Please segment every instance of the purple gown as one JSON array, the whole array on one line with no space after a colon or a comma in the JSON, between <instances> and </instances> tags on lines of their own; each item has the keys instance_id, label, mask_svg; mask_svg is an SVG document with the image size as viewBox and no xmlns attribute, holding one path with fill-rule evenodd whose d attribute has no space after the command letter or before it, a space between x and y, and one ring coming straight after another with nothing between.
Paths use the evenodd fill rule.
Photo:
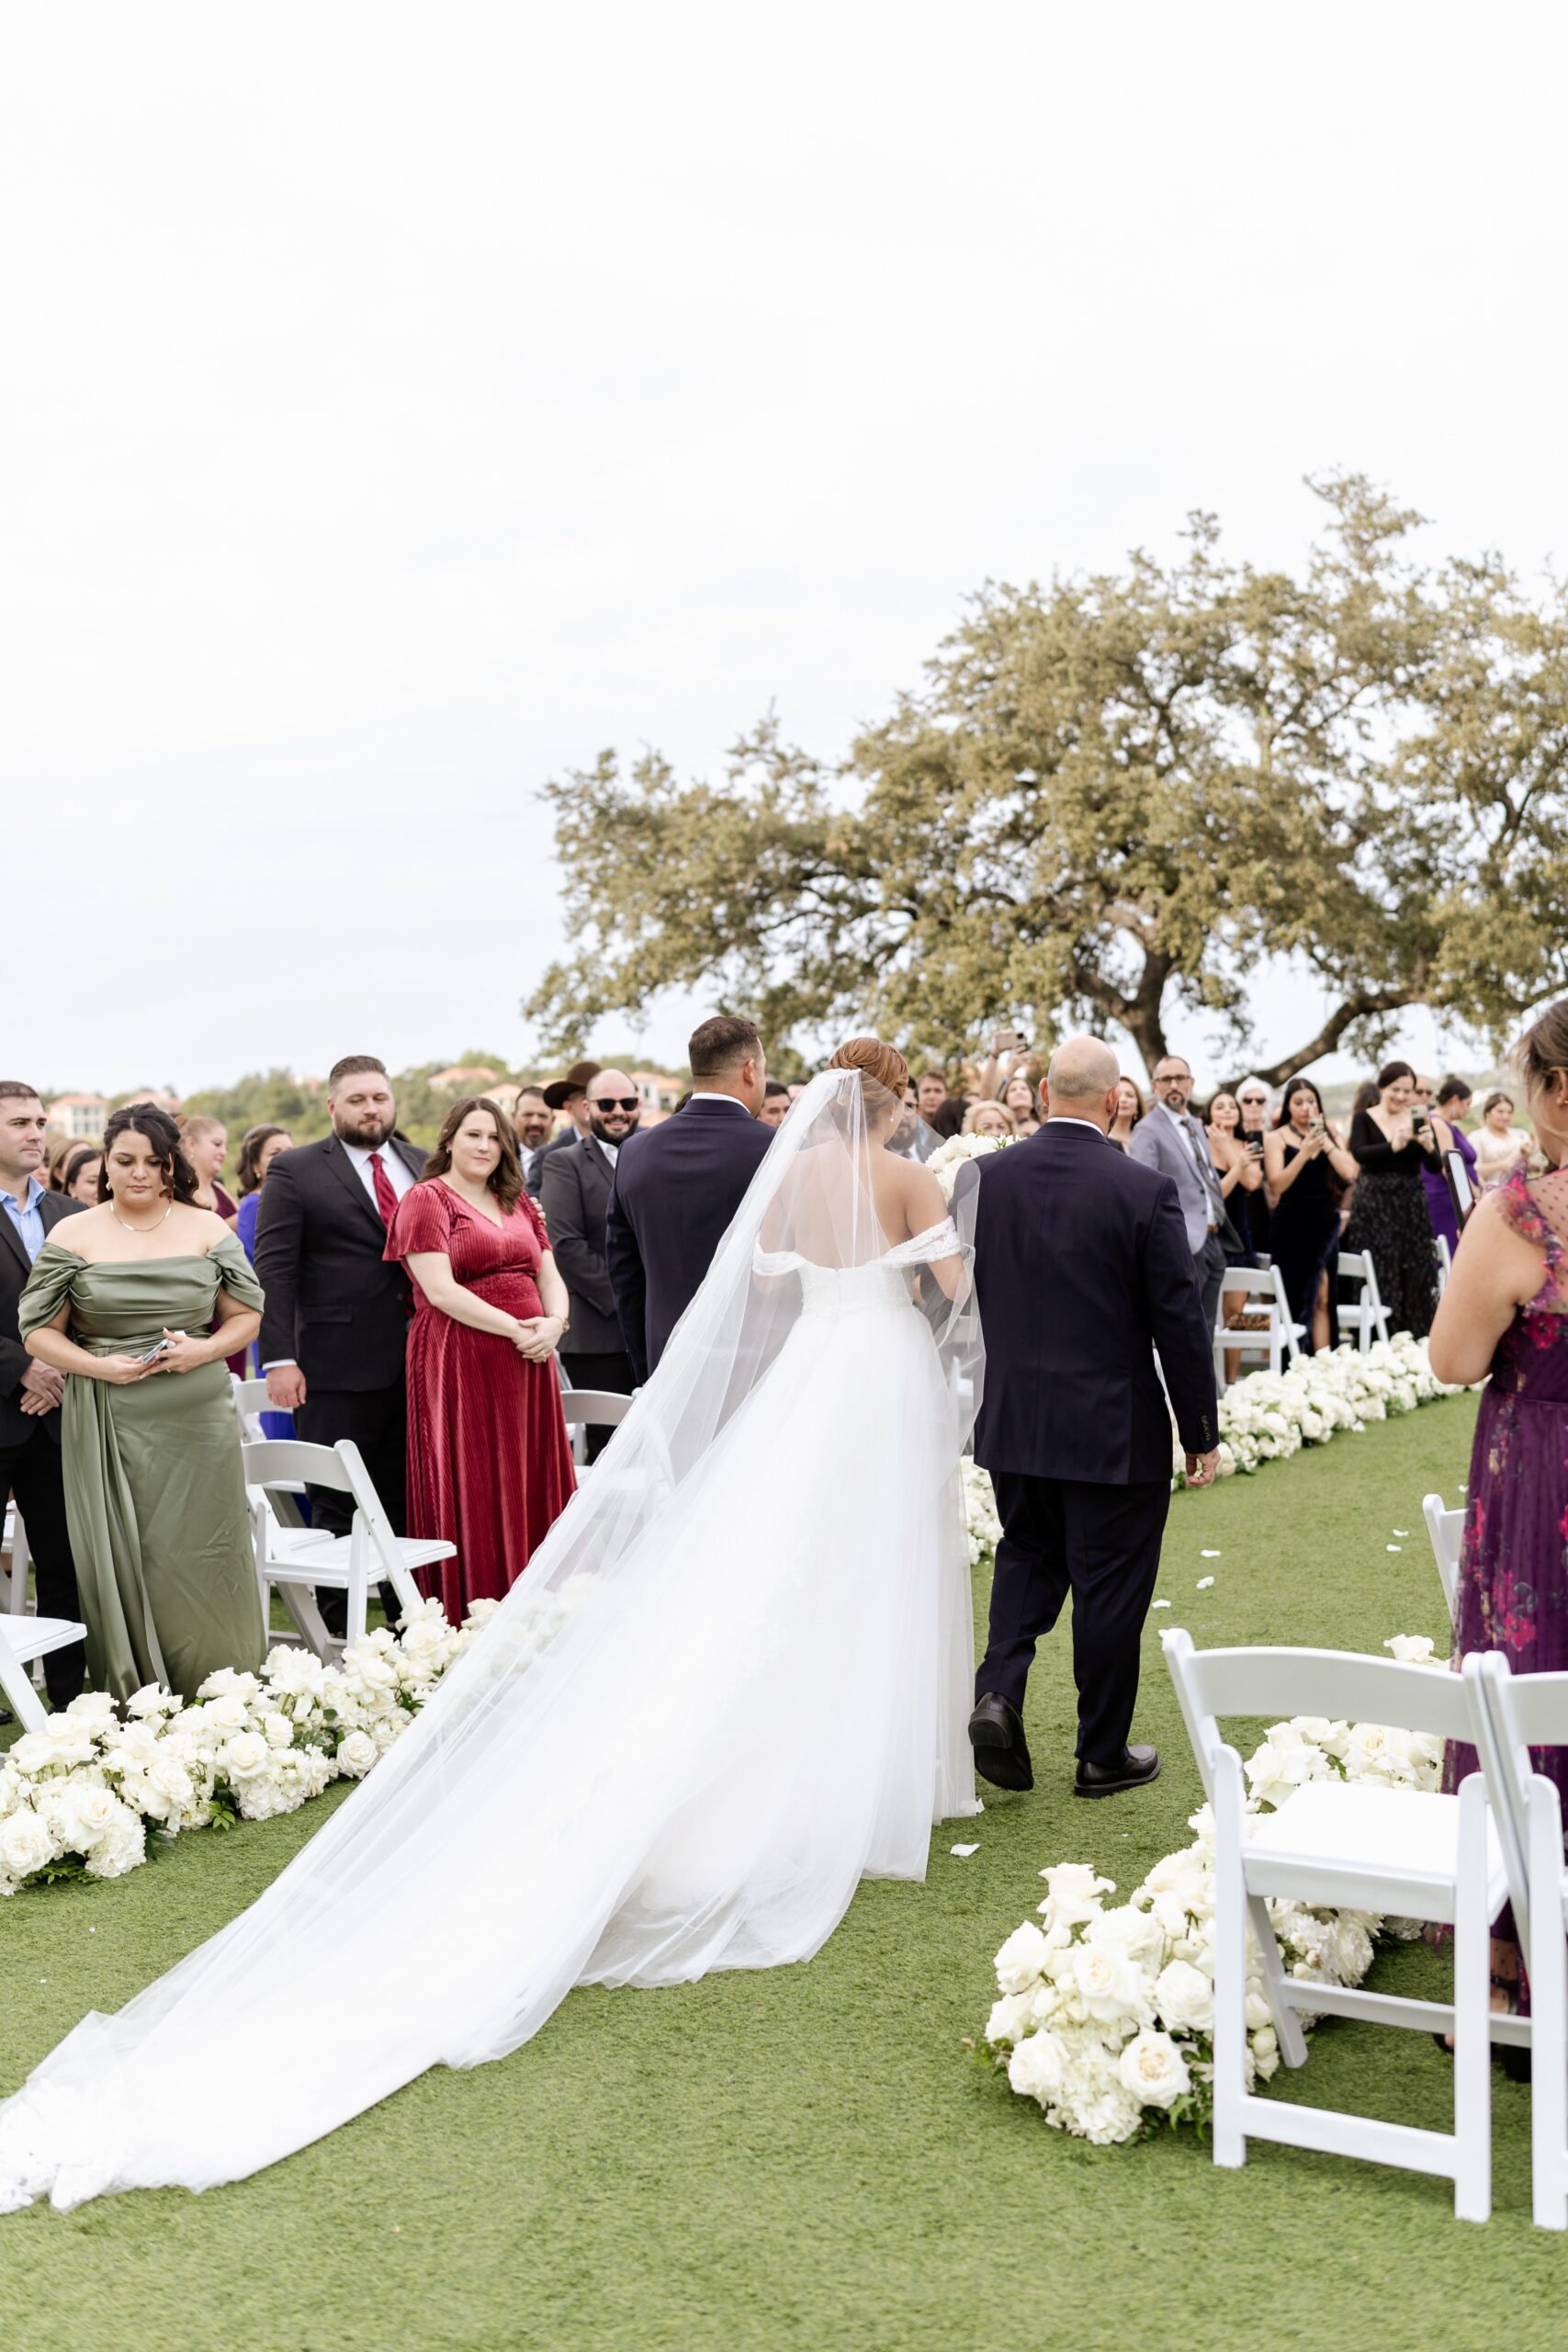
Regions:
<instances>
[{"instance_id":1,"label":"purple gown","mask_svg":"<svg viewBox=\"0 0 1568 2352\"><path fill-rule=\"evenodd\" d=\"M1568 1250L1558 1228L1568 1225L1568 1169L1530 1183L1520 1170L1495 1193L1506 1219L1523 1238L1546 1250L1546 1274L1537 1295L1518 1312L1499 1343L1481 1401L1473 1444L1455 1608L1456 1657L1481 1650L1501 1650L1517 1674L1568 1669ZM1568 1813L1568 1748L1540 1750L1537 1766L1557 1782ZM1477 1765L1474 1750L1455 1745L1449 1751L1443 1785L1451 1792Z\"/></svg>"},{"instance_id":2,"label":"purple gown","mask_svg":"<svg viewBox=\"0 0 1568 2352\"><path fill-rule=\"evenodd\" d=\"M1434 1235L1447 1239L1450 1254L1458 1249L1458 1222L1445 1175L1423 1168L1422 1180ZM1455 1146L1466 1164L1474 1192L1479 1195L1483 1188L1476 1171L1476 1155L1470 1139L1451 1120L1450 1124Z\"/></svg>"}]
</instances>

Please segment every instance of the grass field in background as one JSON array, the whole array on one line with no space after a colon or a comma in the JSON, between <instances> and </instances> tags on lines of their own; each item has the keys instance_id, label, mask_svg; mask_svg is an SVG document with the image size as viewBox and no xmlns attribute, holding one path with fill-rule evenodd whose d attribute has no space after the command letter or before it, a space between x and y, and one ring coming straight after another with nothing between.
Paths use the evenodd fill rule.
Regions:
<instances>
[{"instance_id":1,"label":"grass field in background","mask_svg":"<svg viewBox=\"0 0 1568 2352\"><path fill-rule=\"evenodd\" d=\"M1153 1788L1090 1805L1072 1798L1069 1652L1058 1636L1036 1667L1028 1719L1040 1784L1030 1797L991 1796L978 1823L936 1832L927 1884L865 1884L839 1932L811 1965L657 1992L576 1992L528 2048L474 2074L434 2073L283 2166L200 2198L167 2191L0 2219L0 2342L30 2352L523 2347L525 2352L1012 2352L1368 2345L1530 2352L1559 2340L1568 2245L1529 2223L1528 2092L1495 2075L1496 2217L1485 2229L1455 2223L1447 2183L1270 2147L1224 2174L1190 2135L1103 2151L1066 2140L960 2052L992 2000L991 1952L1043 1895L1036 1871L1059 1859L1093 1860L1128 1892L1156 1857L1181 1843L1199 1792L1156 1645L1161 1629L1184 1623L1201 1643L1259 1640L1375 1648L1397 1631L1446 1635L1439 1589L1419 1512L1427 1487L1458 1499L1475 1408L1461 1397L1173 1503L1136 1731L1159 1742L1167 1770ZM0 2086L9 2089L87 2007L115 2008L259 1892L343 1792L286 1820L183 1838L165 1858L117 1883L31 1892L0 1907ZM1291 2093L1448 2129L1451 2069L1425 2036L1329 2023ZM1376 1982L1438 1986L1443 1967L1419 1948L1381 1960Z\"/></svg>"}]
</instances>

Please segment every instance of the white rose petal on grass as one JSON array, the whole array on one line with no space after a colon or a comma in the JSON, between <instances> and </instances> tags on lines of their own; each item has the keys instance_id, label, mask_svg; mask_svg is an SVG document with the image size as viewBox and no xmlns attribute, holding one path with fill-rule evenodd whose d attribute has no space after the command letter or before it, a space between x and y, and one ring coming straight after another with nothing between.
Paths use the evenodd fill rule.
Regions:
<instances>
[{"instance_id":1,"label":"white rose petal on grass","mask_svg":"<svg viewBox=\"0 0 1568 2352\"><path fill-rule=\"evenodd\" d=\"M949 1849L952 1856L959 1858L967 1858L979 1850L977 1844L955 1844Z\"/></svg>"},{"instance_id":2,"label":"white rose petal on grass","mask_svg":"<svg viewBox=\"0 0 1568 2352\"><path fill-rule=\"evenodd\" d=\"M1122 2085L1143 2105L1167 2109L1190 2088L1190 2078L1186 2061L1175 2041L1166 2033L1145 2029L1134 2036L1122 2051L1118 2070Z\"/></svg>"},{"instance_id":3,"label":"white rose petal on grass","mask_svg":"<svg viewBox=\"0 0 1568 2352\"><path fill-rule=\"evenodd\" d=\"M1403 1547L1400 1544L1390 1543L1385 1545L1385 1551L1390 1554L1397 1554L1402 1552Z\"/></svg>"},{"instance_id":4,"label":"white rose petal on grass","mask_svg":"<svg viewBox=\"0 0 1568 2352\"><path fill-rule=\"evenodd\" d=\"M1151 1605L1152 1609L1156 1610L1168 1609L1172 1605L1169 1600L1162 1599L1156 1599Z\"/></svg>"},{"instance_id":5,"label":"white rose petal on grass","mask_svg":"<svg viewBox=\"0 0 1568 2352\"><path fill-rule=\"evenodd\" d=\"M1196 1588L1200 1591L1210 1589L1214 1585L1215 1579L1213 1576L1208 1576L1198 1580Z\"/></svg>"},{"instance_id":6,"label":"white rose petal on grass","mask_svg":"<svg viewBox=\"0 0 1568 2352\"><path fill-rule=\"evenodd\" d=\"M1203 1558L1216 1558L1224 1555L1219 1549L1204 1549L1201 1551L1200 1556Z\"/></svg>"}]
</instances>

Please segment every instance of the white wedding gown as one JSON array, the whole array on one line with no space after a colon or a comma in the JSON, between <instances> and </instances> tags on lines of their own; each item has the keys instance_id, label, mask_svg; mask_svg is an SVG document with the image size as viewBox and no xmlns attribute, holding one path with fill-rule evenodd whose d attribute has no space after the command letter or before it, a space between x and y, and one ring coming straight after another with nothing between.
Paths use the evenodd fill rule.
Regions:
<instances>
[{"instance_id":1,"label":"white wedding gown","mask_svg":"<svg viewBox=\"0 0 1568 2352\"><path fill-rule=\"evenodd\" d=\"M0 2211L47 2195L62 2209L110 2191L175 2183L197 2190L248 2175L328 2132L433 2065L472 2066L527 2041L576 1984L659 1985L810 1958L841 1918L862 1874L923 1879L932 1819L976 1812L966 1727L973 1657L967 1555L957 1474L961 1428L954 1332L966 1308L915 1305L915 1267L963 1258L951 1224L892 1251L868 1223L860 1097L819 1079L784 1125L659 1372L525 1577L405 1736L253 1906L115 2016L89 2015L0 2109ZM791 1246L808 1224L818 1263Z\"/></svg>"}]
</instances>

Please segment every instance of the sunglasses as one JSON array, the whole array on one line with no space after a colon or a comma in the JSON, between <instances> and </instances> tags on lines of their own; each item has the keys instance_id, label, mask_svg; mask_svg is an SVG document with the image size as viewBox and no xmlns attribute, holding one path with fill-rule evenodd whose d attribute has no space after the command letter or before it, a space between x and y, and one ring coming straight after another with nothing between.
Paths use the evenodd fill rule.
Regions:
<instances>
[{"instance_id":1,"label":"sunglasses","mask_svg":"<svg viewBox=\"0 0 1568 2352\"><path fill-rule=\"evenodd\" d=\"M637 1110L639 1106L639 1098L634 1094L630 1097L615 1097L593 1098L593 1108L606 1114L616 1110L629 1114Z\"/></svg>"}]
</instances>

